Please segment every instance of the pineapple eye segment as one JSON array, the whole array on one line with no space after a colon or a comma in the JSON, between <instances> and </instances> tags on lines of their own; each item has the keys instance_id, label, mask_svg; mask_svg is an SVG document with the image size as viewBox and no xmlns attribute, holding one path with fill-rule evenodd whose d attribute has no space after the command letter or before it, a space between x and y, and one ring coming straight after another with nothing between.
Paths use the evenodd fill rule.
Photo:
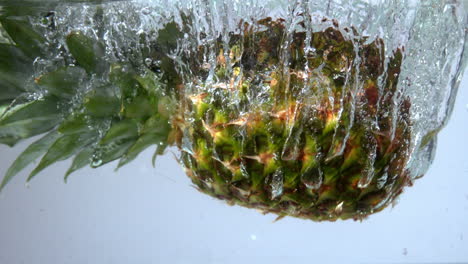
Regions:
<instances>
[{"instance_id":1,"label":"pineapple eye segment","mask_svg":"<svg viewBox=\"0 0 468 264\"><path fill-rule=\"evenodd\" d=\"M337 127L339 119L337 115L335 113L328 111L326 117L325 126L323 130L322 134L325 135L333 131Z\"/></svg>"},{"instance_id":2,"label":"pineapple eye segment","mask_svg":"<svg viewBox=\"0 0 468 264\"><path fill-rule=\"evenodd\" d=\"M218 130L213 127L206 124L204 120L202 120L203 127L204 127L206 131L210 134L213 139L215 139L217 135L219 132L219 130Z\"/></svg>"}]
</instances>

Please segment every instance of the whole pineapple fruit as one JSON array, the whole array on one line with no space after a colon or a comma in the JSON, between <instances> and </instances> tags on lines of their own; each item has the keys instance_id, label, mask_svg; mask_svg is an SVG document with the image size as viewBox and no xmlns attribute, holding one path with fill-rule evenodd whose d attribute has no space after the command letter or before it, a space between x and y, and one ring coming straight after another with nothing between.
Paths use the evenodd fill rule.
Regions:
<instances>
[{"instance_id":1,"label":"whole pineapple fruit","mask_svg":"<svg viewBox=\"0 0 468 264\"><path fill-rule=\"evenodd\" d=\"M29 82L34 73L32 66L39 58L47 58L50 47L47 40L29 21L11 17L0 18L1 27L9 42L0 44L0 142L12 146L19 140L48 132L43 137L29 146L18 158L6 174L1 187L29 163L42 156L41 161L29 176L28 180L54 162L75 157L66 177L87 164L95 168L120 158L119 167L133 160L142 151L153 144L157 146L155 157L173 144L180 149L180 160L192 181L200 191L230 203L274 213L280 217L291 216L315 220L359 219L383 209L394 200L411 181L405 168L411 143L410 102L404 98L400 104L394 104L402 54L402 50L395 50L392 57L385 61L383 40L378 39L369 43L352 28L340 28L335 21L322 20L331 25L320 32L287 31L282 20L263 19L257 22L257 28L241 21L241 32L230 36L229 41L215 40L205 45L199 45L180 55L184 63L179 63L169 54L177 47L185 29L174 22L168 24L158 32L157 40L142 52L150 59L144 62L127 60L111 61L105 59L106 48L102 43L79 32L71 32L58 52L64 59ZM210 54L217 58L208 60Z\"/></svg>"}]
</instances>

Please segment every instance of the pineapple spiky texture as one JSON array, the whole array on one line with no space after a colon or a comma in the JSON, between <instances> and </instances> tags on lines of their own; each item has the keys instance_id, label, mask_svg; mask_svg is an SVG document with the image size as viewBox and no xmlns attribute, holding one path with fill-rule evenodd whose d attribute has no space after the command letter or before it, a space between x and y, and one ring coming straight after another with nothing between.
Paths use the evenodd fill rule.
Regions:
<instances>
[{"instance_id":1,"label":"pineapple spiky texture","mask_svg":"<svg viewBox=\"0 0 468 264\"><path fill-rule=\"evenodd\" d=\"M74 157L66 176L87 165L94 167L119 159L119 167L133 160L142 151L153 144L157 146L155 157L173 144L180 149L180 160L190 178L199 190L229 203L257 209L283 217L292 216L314 220L359 219L383 209L400 194L404 186L411 184L406 167L411 143L410 102L406 99L394 105L398 78L403 52L397 49L387 61L383 56L384 44L380 38L369 43L352 29L331 26L319 32L287 32L282 20L265 19L258 21L258 27L241 24L241 34L232 34L228 43L218 40L205 46L199 46L185 59L193 78L189 80L168 54L182 36L182 29L175 23L168 23L159 33L152 50L145 51L152 59L150 64L105 60L106 46L80 32L71 32L65 39L66 47L62 47L67 63L33 78L35 82L27 84L27 80L34 72L31 65L36 58L47 56L47 40L26 21L8 17L0 19L3 30L11 37L11 43L1 43L0 58L7 63L0 63L2 85L0 93L0 142L12 146L21 139L47 133L23 152L8 171L0 188L32 161L43 156L27 180L55 162ZM208 51L217 56L209 64L206 59ZM347 39L343 32L356 36L353 40Z\"/></svg>"}]
</instances>

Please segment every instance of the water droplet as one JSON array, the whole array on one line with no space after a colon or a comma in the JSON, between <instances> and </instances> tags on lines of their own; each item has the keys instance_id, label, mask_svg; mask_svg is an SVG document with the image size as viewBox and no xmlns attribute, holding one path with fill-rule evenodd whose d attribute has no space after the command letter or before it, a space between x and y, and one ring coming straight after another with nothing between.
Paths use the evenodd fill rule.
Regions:
<instances>
[{"instance_id":1,"label":"water droplet","mask_svg":"<svg viewBox=\"0 0 468 264\"><path fill-rule=\"evenodd\" d=\"M342 213L343 209L343 207L344 201L340 201L342 202L338 203L334 210L337 215L340 215Z\"/></svg>"},{"instance_id":2,"label":"water droplet","mask_svg":"<svg viewBox=\"0 0 468 264\"><path fill-rule=\"evenodd\" d=\"M275 199L283 194L283 185L284 175L282 171L283 170L278 169L280 170L275 171L271 176L267 178L268 183L266 184L269 184L271 195L271 199Z\"/></svg>"},{"instance_id":3,"label":"water droplet","mask_svg":"<svg viewBox=\"0 0 468 264\"><path fill-rule=\"evenodd\" d=\"M99 149L93 154L92 158L91 167L95 168L101 166L103 162L102 157L102 149Z\"/></svg>"},{"instance_id":4,"label":"water droplet","mask_svg":"<svg viewBox=\"0 0 468 264\"><path fill-rule=\"evenodd\" d=\"M307 188L315 190L319 189L321 187L323 180L323 173L320 168L316 167L309 169L301 175L301 181Z\"/></svg>"},{"instance_id":5,"label":"water droplet","mask_svg":"<svg viewBox=\"0 0 468 264\"><path fill-rule=\"evenodd\" d=\"M388 178L388 173L386 172L378 179L377 184L377 188L381 189L384 188Z\"/></svg>"},{"instance_id":6,"label":"water droplet","mask_svg":"<svg viewBox=\"0 0 468 264\"><path fill-rule=\"evenodd\" d=\"M151 12L149 8L147 7L143 8L141 11L144 15L148 15L152 13Z\"/></svg>"},{"instance_id":7,"label":"water droplet","mask_svg":"<svg viewBox=\"0 0 468 264\"><path fill-rule=\"evenodd\" d=\"M151 65L153 62L154 61L150 58L146 58L145 61L146 66L149 66L147 67L151 66Z\"/></svg>"},{"instance_id":8,"label":"water droplet","mask_svg":"<svg viewBox=\"0 0 468 264\"><path fill-rule=\"evenodd\" d=\"M240 169L242 176L244 176L246 178L250 178L249 174L245 165L244 162L241 162L240 165Z\"/></svg>"},{"instance_id":9,"label":"water droplet","mask_svg":"<svg viewBox=\"0 0 468 264\"><path fill-rule=\"evenodd\" d=\"M281 154L281 159L284 160L295 160L298 158L299 154L299 148L297 144L293 144L292 146L287 146L287 144L286 142L283 150Z\"/></svg>"},{"instance_id":10,"label":"water droplet","mask_svg":"<svg viewBox=\"0 0 468 264\"><path fill-rule=\"evenodd\" d=\"M187 128L185 132L184 130L184 134L185 134L182 138L182 142L181 149L186 152L192 155L194 155L192 141L190 140L190 136Z\"/></svg>"},{"instance_id":11,"label":"water droplet","mask_svg":"<svg viewBox=\"0 0 468 264\"><path fill-rule=\"evenodd\" d=\"M361 176L360 180L358 182L358 188L364 188L368 187L374 177L375 173L374 169L369 167L367 168L365 168L362 173Z\"/></svg>"},{"instance_id":12,"label":"water droplet","mask_svg":"<svg viewBox=\"0 0 468 264\"><path fill-rule=\"evenodd\" d=\"M102 166L103 160L101 159L93 159L92 163L91 164L92 167L99 167L101 164Z\"/></svg>"}]
</instances>

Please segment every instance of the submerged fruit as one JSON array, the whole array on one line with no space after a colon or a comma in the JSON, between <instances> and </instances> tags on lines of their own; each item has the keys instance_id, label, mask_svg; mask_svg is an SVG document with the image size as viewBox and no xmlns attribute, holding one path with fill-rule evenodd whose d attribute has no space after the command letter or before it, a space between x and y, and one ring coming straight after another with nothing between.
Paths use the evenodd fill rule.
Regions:
<instances>
[{"instance_id":1,"label":"submerged fruit","mask_svg":"<svg viewBox=\"0 0 468 264\"><path fill-rule=\"evenodd\" d=\"M394 56L384 63L383 55L384 45L380 39L365 45L365 38L354 42L346 39L337 27L328 27L324 31L312 33L308 40L305 32L294 32L291 38L293 42L281 50L287 44L284 37L287 33L282 22L266 19L259 22L263 29L259 32L246 26L242 39L233 36L228 50L221 43L216 50L218 54L215 81L211 83L195 81L191 86L196 87L189 96L182 126L184 140L189 144L183 145L181 158L193 183L203 192L231 203L254 208L284 216L288 215L316 220L357 219L382 209L394 199L410 181L405 169L411 137L409 115L410 102L406 99L399 105L393 105L402 56L400 49L394 52ZM379 88L377 78L384 73L384 67L388 70ZM287 64L280 60L281 56L289 56ZM395 110L397 119L390 115ZM360 53L355 54L356 45Z\"/></svg>"},{"instance_id":2,"label":"submerged fruit","mask_svg":"<svg viewBox=\"0 0 468 264\"><path fill-rule=\"evenodd\" d=\"M21 139L48 132L45 136L34 143L18 158L6 174L1 187L30 162L43 155L41 161L28 180L54 162L74 156L74 161L66 176L87 165L97 167L119 158L119 167L135 159L140 152L152 145L157 145L156 155L162 154L167 146L175 144L181 151L180 159L193 183L203 192L231 203L277 214L282 217L287 215L315 220L358 219L381 210L391 203L411 181L406 168L411 143L410 100L405 98L396 99L398 78L402 61L402 50L397 48L389 59L384 57L385 46L381 38L370 42L351 28L342 28L334 23L319 32L287 31L283 20L262 19L254 26L241 22L239 33L232 33L227 40L213 40L184 51L178 61L169 55L184 36L184 29L175 23L168 23L158 34L158 39L141 52L148 56L144 62L128 60L112 61L105 59L106 48L100 41L88 37L81 32L71 32L66 39L66 61L72 61L36 77L34 84L26 85L15 76L31 75L33 59L44 55L46 43L27 21L18 21L14 18L1 18L0 23L15 43L0 45L9 52L0 55L8 63L0 63L1 77L12 81L0 91L0 143L13 145Z\"/></svg>"}]
</instances>

